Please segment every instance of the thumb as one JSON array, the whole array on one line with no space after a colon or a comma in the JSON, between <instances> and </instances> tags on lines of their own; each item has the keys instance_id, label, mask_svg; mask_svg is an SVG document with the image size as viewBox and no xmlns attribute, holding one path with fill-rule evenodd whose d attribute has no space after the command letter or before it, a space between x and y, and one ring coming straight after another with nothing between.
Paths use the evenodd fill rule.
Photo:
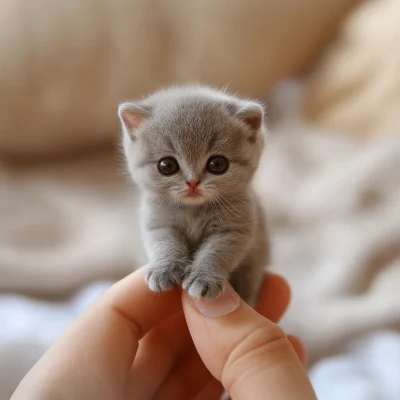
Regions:
<instances>
[{"instance_id":1,"label":"thumb","mask_svg":"<svg viewBox=\"0 0 400 400\"><path fill-rule=\"evenodd\" d=\"M300 361L286 335L278 325L265 318L243 302L234 290L228 285L224 292L219 298L211 300L190 298L185 291L183 297L183 307L188 326L196 348L206 367L222 384L234 400L254 399L307 400L316 399L312 386Z\"/></svg>"}]
</instances>

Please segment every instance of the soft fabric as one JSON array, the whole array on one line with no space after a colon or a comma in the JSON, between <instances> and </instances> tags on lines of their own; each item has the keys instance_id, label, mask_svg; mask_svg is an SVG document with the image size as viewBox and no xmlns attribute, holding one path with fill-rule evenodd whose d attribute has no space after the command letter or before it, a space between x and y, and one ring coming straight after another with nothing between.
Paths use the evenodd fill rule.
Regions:
<instances>
[{"instance_id":1,"label":"soft fabric","mask_svg":"<svg viewBox=\"0 0 400 400\"><path fill-rule=\"evenodd\" d=\"M390 137L361 144L302 123L298 116L299 90L292 84L285 84L278 89L271 104L275 122L271 121L271 131L266 153L255 184L269 215L273 258L273 269L287 277L293 286L293 301L282 323L289 332L298 333L307 345L311 362L321 359L354 338L382 328L400 328L399 286L400 288L400 137ZM124 174L123 164L112 154L100 155L67 161L25 166L5 166L1 169L0 202L0 290L14 291L60 297L75 290L89 281L120 278L144 262L137 225L137 193Z\"/></svg>"},{"instance_id":2,"label":"soft fabric","mask_svg":"<svg viewBox=\"0 0 400 400\"><path fill-rule=\"evenodd\" d=\"M196 80L219 85L229 84L232 89L253 96L263 96L273 83L286 75L298 72L309 65L327 40L332 36L343 14L359 0L340 0L330 1L308 0L299 1L285 0L218 0L187 1L171 0L152 2L145 0L74 0L64 1L42 0L3 0L1 4L0 23L0 155L27 157L48 157L55 154L113 143L119 130L116 114L116 105L127 98L141 96L163 85Z\"/></svg>"},{"instance_id":3,"label":"soft fabric","mask_svg":"<svg viewBox=\"0 0 400 400\"><path fill-rule=\"evenodd\" d=\"M385 136L397 133L400 129L400 15L400 2L396 0L377 0L364 2L345 22L335 42L326 52L311 77L304 104L304 111L309 119L326 127L339 130L357 137Z\"/></svg>"},{"instance_id":4,"label":"soft fabric","mask_svg":"<svg viewBox=\"0 0 400 400\"><path fill-rule=\"evenodd\" d=\"M20 381L52 343L57 339L87 306L106 290L111 285L106 282L98 282L87 286L70 298L63 301L52 302L41 301L16 295L0 295L0 400L8 400Z\"/></svg>"},{"instance_id":5,"label":"soft fabric","mask_svg":"<svg viewBox=\"0 0 400 400\"><path fill-rule=\"evenodd\" d=\"M13 290L43 295L63 295L90 281L99 279L118 279L132 271L140 262L141 245L137 227L137 198L123 166L118 157L113 154L103 154L65 161L25 166L0 165L0 290Z\"/></svg>"},{"instance_id":6,"label":"soft fabric","mask_svg":"<svg viewBox=\"0 0 400 400\"><path fill-rule=\"evenodd\" d=\"M400 395L400 381L399 377L400 365L400 333L395 331L381 331L354 340L343 349L340 355L325 358L312 368L309 374L319 400L340 400L344 399L359 400L398 400Z\"/></svg>"}]
</instances>

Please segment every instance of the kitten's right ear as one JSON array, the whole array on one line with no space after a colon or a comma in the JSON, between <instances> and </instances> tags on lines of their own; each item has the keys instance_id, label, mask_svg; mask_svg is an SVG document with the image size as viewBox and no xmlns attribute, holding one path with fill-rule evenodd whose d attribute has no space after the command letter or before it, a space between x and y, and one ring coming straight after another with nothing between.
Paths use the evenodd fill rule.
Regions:
<instances>
[{"instance_id":1,"label":"kitten's right ear","mask_svg":"<svg viewBox=\"0 0 400 400\"><path fill-rule=\"evenodd\" d=\"M135 133L137 129L146 119L150 117L151 112L149 108L145 106L140 105L136 103L129 102L125 102L120 104L118 108L118 114L120 118L124 132L130 136L133 140L137 139Z\"/></svg>"}]
</instances>

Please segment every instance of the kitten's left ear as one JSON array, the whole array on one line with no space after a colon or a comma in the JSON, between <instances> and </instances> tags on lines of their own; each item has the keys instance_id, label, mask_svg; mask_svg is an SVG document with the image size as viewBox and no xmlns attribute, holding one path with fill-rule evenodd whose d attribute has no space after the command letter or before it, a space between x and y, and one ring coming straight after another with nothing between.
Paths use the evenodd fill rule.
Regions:
<instances>
[{"instance_id":1,"label":"kitten's left ear","mask_svg":"<svg viewBox=\"0 0 400 400\"><path fill-rule=\"evenodd\" d=\"M149 108L145 106L140 105L136 103L126 102L119 105L118 110L118 114L120 118L124 132L130 136L134 140L137 138L135 133L137 129L146 119L150 117L151 112Z\"/></svg>"},{"instance_id":2,"label":"kitten's left ear","mask_svg":"<svg viewBox=\"0 0 400 400\"><path fill-rule=\"evenodd\" d=\"M263 107L259 104L255 102L246 102L240 106L235 115L243 122L253 131L258 131L262 126L264 122L264 111Z\"/></svg>"}]
</instances>

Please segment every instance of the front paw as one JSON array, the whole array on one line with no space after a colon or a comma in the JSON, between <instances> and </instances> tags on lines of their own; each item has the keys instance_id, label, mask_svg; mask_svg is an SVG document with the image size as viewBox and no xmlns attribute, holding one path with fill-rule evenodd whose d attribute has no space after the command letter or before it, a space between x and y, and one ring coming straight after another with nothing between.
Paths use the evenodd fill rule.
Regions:
<instances>
[{"instance_id":1,"label":"front paw","mask_svg":"<svg viewBox=\"0 0 400 400\"><path fill-rule=\"evenodd\" d=\"M187 290L189 295L196 298L207 298L211 299L216 298L221 295L224 289L225 285L225 281L222 277L208 273L206 273L199 271L192 271L184 280L182 284L183 289Z\"/></svg>"},{"instance_id":2,"label":"front paw","mask_svg":"<svg viewBox=\"0 0 400 400\"><path fill-rule=\"evenodd\" d=\"M150 266L147 272L146 277L146 281L150 290L155 292L171 290L182 282L184 271L182 264L176 264L157 266Z\"/></svg>"}]
</instances>

